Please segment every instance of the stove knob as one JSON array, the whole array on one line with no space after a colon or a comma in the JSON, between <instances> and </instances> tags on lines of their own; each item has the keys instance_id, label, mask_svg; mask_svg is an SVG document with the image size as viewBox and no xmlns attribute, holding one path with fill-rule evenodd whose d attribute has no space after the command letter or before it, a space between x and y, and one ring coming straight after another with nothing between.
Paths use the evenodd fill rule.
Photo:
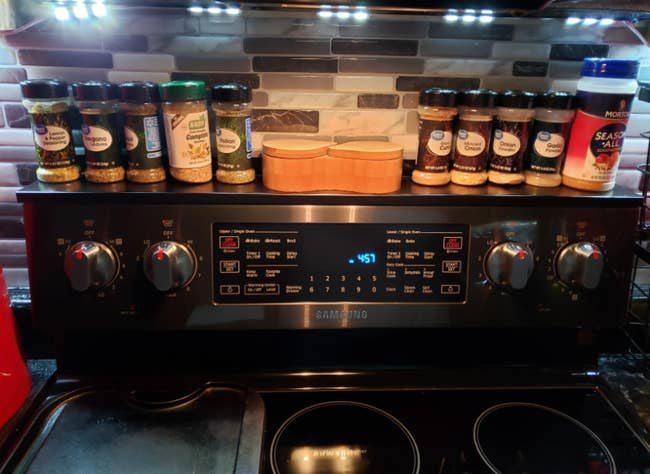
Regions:
<instances>
[{"instance_id":1,"label":"stove knob","mask_svg":"<svg viewBox=\"0 0 650 474\"><path fill-rule=\"evenodd\" d=\"M192 251L186 245L171 241L162 241L153 245L146 250L143 257L143 267L146 278L160 291L163 292L174 290L182 287L188 284L194 276L196 271L196 260Z\"/></svg>"},{"instance_id":2,"label":"stove knob","mask_svg":"<svg viewBox=\"0 0 650 474\"><path fill-rule=\"evenodd\" d=\"M485 270L488 277L491 281L497 285L518 290L525 288L534 268L534 259L532 250L528 246L515 242L506 242L493 247L486 256Z\"/></svg>"},{"instance_id":3,"label":"stove knob","mask_svg":"<svg viewBox=\"0 0 650 474\"><path fill-rule=\"evenodd\" d=\"M559 251L556 257L556 272L561 281L571 286L581 289L592 290L598 287L604 267L604 257L600 249L595 244L588 242L578 242L566 246Z\"/></svg>"},{"instance_id":4,"label":"stove knob","mask_svg":"<svg viewBox=\"0 0 650 474\"><path fill-rule=\"evenodd\" d=\"M107 245L94 241L83 241L75 244L66 251L64 258L64 270L74 290L81 292L93 289L98 289L106 287L114 280L117 275L118 267L118 261L113 251Z\"/></svg>"}]
</instances>

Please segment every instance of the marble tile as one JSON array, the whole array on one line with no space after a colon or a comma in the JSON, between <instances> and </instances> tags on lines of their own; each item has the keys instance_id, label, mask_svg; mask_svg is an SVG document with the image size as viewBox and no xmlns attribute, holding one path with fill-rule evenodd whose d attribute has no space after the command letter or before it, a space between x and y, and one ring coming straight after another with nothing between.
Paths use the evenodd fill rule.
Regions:
<instances>
[{"instance_id":1,"label":"marble tile","mask_svg":"<svg viewBox=\"0 0 650 474\"><path fill-rule=\"evenodd\" d=\"M149 37L149 51L159 53L171 53L177 55L190 55L213 54L224 55L242 53L242 39L235 36L179 36L153 35Z\"/></svg>"},{"instance_id":2,"label":"marble tile","mask_svg":"<svg viewBox=\"0 0 650 474\"><path fill-rule=\"evenodd\" d=\"M414 40L373 39L354 39L334 38L332 41L332 51L334 54L355 55L375 55L398 56L416 56L418 51L418 42Z\"/></svg>"},{"instance_id":3,"label":"marble tile","mask_svg":"<svg viewBox=\"0 0 650 474\"><path fill-rule=\"evenodd\" d=\"M43 48L60 49L73 49L96 50L102 49L102 43L101 38L96 31L78 28L73 31L68 31L63 34L59 32L54 33L35 31L31 28L23 31L13 33L5 36L6 44L15 49Z\"/></svg>"},{"instance_id":4,"label":"marble tile","mask_svg":"<svg viewBox=\"0 0 650 474\"><path fill-rule=\"evenodd\" d=\"M0 83L18 83L23 80L27 79L26 71L22 68L16 68L4 67L0 69Z\"/></svg>"},{"instance_id":5,"label":"marble tile","mask_svg":"<svg viewBox=\"0 0 650 474\"><path fill-rule=\"evenodd\" d=\"M314 133L319 131L319 112L314 110L294 110L272 109L254 109L252 112L252 131L285 132L295 132Z\"/></svg>"},{"instance_id":6,"label":"marble tile","mask_svg":"<svg viewBox=\"0 0 650 474\"><path fill-rule=\"evenodd\" d=\"M181 70L196 71L209 71L232 72L248 72L251 68L250 59L245 56L198 55L194 56L179 56L177 55L175 59L177 69Z\"/></svg>"},{"instance_id":7,"label":"marble tile","mask_svg":"<svg viewBox=\"0 0 650 474\"><path fill-rule=\"evenodd\" d=\"M650 116L645 114L632 113L626 129L626 137L639 137L641 132L650 131ZM646 145L644 151L647 150L648 140L644 140ZM627 144L628 138L626 138L624 143Z\"/></svg>"},{"instance_id":8,"label":"marble tile","mask_svg":"<svg viewBox=\"0 0 650 474\"><path fill-rule=\"evenodd\" d=\"M531 60L538 59L548 59L550 54L551 46L550 44L537 43L533 42L494 42L491 54L491 58L506 58Z\"/></svg>"},{"instance_id":9,"label":"marble tile","mask_svg":"<svg viewBox=\"0 0 650 474\"><path fill-rule=\"evenodd\" d=\"M251 132L251 138L252 152L253 156L258 156L262 155L263 143L265 135L263 132Z\"/></svg>"},{"instance_id":10,"label":"marble tile","mask_svg":"<svg viewBox=\"0 0 650 474\"><path fill-rule=\"evenodd\" d=\"M546 78L514 77L509 77L489 76L481 79L481 87L501 91L510 89L513 90L525 90L535 92L539 92L547 90L549 88L550 80Z\"/></svg>"},{"instance_id":11,"label":"marble tile","mask_svg":"<svg viewBox=\"0 0 650 474\"><path fill-rule=\"evenodd\" d=\"M532 61L514 61L512 68L512 74L515 76L529 76L546 77L548 70L548 62Z\"/></svg>"},{"instance_id":12,"label":"marble tile","mask_svg":"<svg viewBox=\"0 0 650 474\"><path fill-rule=\"evenodd\" d=\"M27 258L25 254L19 255L14 255L0 254L0 264L3 269L16 268L23 268L27 267Z\"/></svg>"},{"instance_id":13,"label":"marble tile","mask_svg":"<svg viewBox=\"0 0 650 474\"><path fill-rule=\"evenodd\" d=\"M424 69L424 60L417 58L347 58L345 57L340 59L339 66L339 71L345 73L372 73L389 74L393 73L402 74L421 74Z\"/></svg>"},{"instance_id":14,"label":"marble tile","mask_svg":"<svg viewBox=\"0 0 650 474\"><path fill-rule=\"evenodd\" d=\"M551 81L550 88L554 90L570 92L575 93L577 89L577 80L570 80L560 79L558 80L556 79Z\"/></svg>"},{"instance_id":15,"label":"marble tile","mask_svg":"<svg viewBox=\"0 0 650 474\"><path fill-rule=\"evenodd\" d=\"M140 72L132 71L113 71L108 71L108 79L110 82L119 83L129 81L139 81L166 82L170 80L170 73L145 71Z\"/></svg>"},{"instance_id":16,"label":"marble tile","mask_svg":"<svg viewBox=\"0 0 650 474\"><path fill-rule=\"evenodd\" d=\"M100 68L113 68L112 55L106 52L84 52L80 51L48 50L22 49L17 51L19 60L22 65L50 66L65 67Z\"/></svg>"},{"instance_id":17,"label":"marble tile","mask_svg":"<svg viewBox=\"0 0 650 474\"><path fill-rule=\"evenodd\" d=\"M618 171L616 178L616 183L626 189L633 192L639 192L639 185L641 174L636 170L631 170L623 169Z\"/></svg>"},{"instance_id":18,"label":"marble tile","mask_svg":"<svg viewBox=\"0 0 650 474\"><path fill-rule=\"evenodd\" d=\"M201 34L235 35L243 35L245 31L245 20L240 17L235 17L227 15L202 15L199 19L199 28Z\"/></svg>"},{"instance_id":19,"label":"marble tile","mask_svg":"<svg viewBox=\"0 0 650 474\"><path fill-rule=\"evenodd\" d=\"M339 79L328 75L311 75L289 74L279 74L271 73L262 75L262 87L265 89L278 89L301 90L332 90L335 81Z\"/></svg>"},{"instance_id":20,"label":"marble tile","mask_svg":"<svg viewBox=\"0 0 650 474\"><path fill-rule=\"evenodd\" d=\"M506 24L480 24L476 23L468 25L442 23L442 19L430 23L429 32L429 37L434 38L463 39L500 40L511 40L513 36L514 26Z\"/></svg>"},{"instance_id":21,"label":"marble tile","mask_svg":"<svg viewBox=\"0 0 650 474\"><path fill-rule=\"evenodd\" d=\"M140 52L148 51L148 44L147 37L142 35L131 35L112 34L106 35L102 38L102 45L104 50L111 51Z\"/></svg>"},{"instance_id":22,"label":"marble tile","mask_svg":"<svg viewBox=\"0 0 650 474\"><path fill-rule=\"evenodd\" d=\"M16 191L21 187L6 187L0 186L0 202L16 202ZM0 229L1 232L1 226ZM20 236L15 236L18 237Z\"/></svg>"},{"instance_id":23,"label":"marble tile","mask_svg":"<svg viewBox=\"0 0 650 474\"><path fill-rule=\"evenodd\" d=\"M268 106L268 101L269 101L267 93L262 91L253 91L253 97L251 105L254 107L263 107Z\"/></svg>"},{"instance_id":24,"label":"marble tile","mask_svg":"<svg viewBox=\"0 0 650 474\"><path fill-rule=\"evenodd\" d=\"M392 77L380 76L357 76L337 75L334 79L334 89L341 91L377 92L390 91L394 90L394 80Z\"/></svg>"},{"instance_id":25,"label":"marble tile","mask_svg":"<svg viewBox=\"0 0 650 474\"><path fill-rule=\"evenodd\" d=\"M170 35L183 34L198 34L200 30L199 27L199 18L188 14L184 9L160 8L147 8L147 13L143 14L137 10L124 10L115 13L115 28L123 32L147 35L155 35L163 32Z\"/></svg>"},{"instance_id":26,"label":"marble tile","mask_svg":"<svg viewBox=\"0 0 650 474\"><path fill-rule=\"evenodd\" d=\"M608 57L616 59L636 59L640 57L642 50L642 46L636 45L632 45L610 44L609 50Z\"/></svg>"},{"instance_id":27,"label":"marble tile","mask_svg":"<svg viewBox=\"0 0 650 474\"><path fill-rule=\"evenodd\" d=\"M564 19L552 19L534 19L517 21L515 28L513 37L514 41L521 42L558 43L567 42L571 42L575 43L582 42L586 43L602 41L605 32L603 28L596 27L586 28L579 26L566 25Z\"/></svg>"},{"instance_id":28,"label":"marble tile","mask_svg":"<svg viewBox=\"0 0 650 474\"><path fill-rule=\"evenodd\" d=\"M5 65L12 65L16 64L16 56L13 50L7 46L3 39L0 36L0 64Z\"/></svg>"},{"instance_id":29,"label":"marble tile","mask_svg":"<svg viewBox=\"0 0 650 474\"><path fill-rule=\"evenodd\" d=\"M447 57L458 58L486 58L490 56L494 44L490 41L481 40L451 39L433 39L431 40L424 40L420 42L420 54L423 56Z\"/></svg>"},{"instance_id":30,"label":"marble tile","mask_svg":"<svg viewBox=\"0 0 650 474\"><path fill-rule=\"evenodd\" d=\"M245 53L256 54L286 54L325 55L329 55L331 50L330 44L330 40L325 38L293 38L253 37L249 37L244 39L243 47Z\"/></svg>"},{"instance_id":31,"label":"marble tile","mask_svg":"<svg viewBox=\"0 0 650 474\"><path fill-rule=\"evenodd\" d=\"M645 102L637 99L633 102L632 107L632 113L650 114L650 102ZM650 120L650 117L647 118Z\"/></svg>"},{"instance_id":32,"label":"marble tile","mask_svg":"<svg viewBox=\"0 0 650 474\"><path fill-rule=\"evenodd\" d=\"M639 164L645 164L646 160L646 154L636 154L622 153L620 157L619 172L623 170L635 170L639 173L636 169Z\"/></svg>"},{"instance_id":33,"label":"marble tile","mask_svg":"<svg viewBox=\"0 0 650 474\"><path fill-rule=\"evenodd\" d=\"M406 124L405 117L405 112L397 110L395 111L384 110L380 111L362 110L347 111L341 110L323 110L321 113L321 124L320 133L335 135L388 135L404 133Z\"/></svg>"},{"instance_id":34,"label":"marble tile","mask_svg":"<svg viewBox=\"0 0 650 474\"><path fill-rule=\"evenodd\" d=\"M408 94L404 94L402 97L402 107L405 108L417 108L419 105L419 94L417 93L410 93Z\"/></svg>"},{"instance_id":35,"label":"marble tile","mask_svg":"<svg viewBox=\"0 0 650 474\"><path fill-rule=\"evenodd\" d=\"M236 82L248 85L251 89L258 89L260 86L260 77L256 74L216 73L182 72L172 72L171 76L171 80L198 80L206 82L206 87L210 88L216 84L229 83Z\"/></svg>"},{"instance_id":36,"label":"marble tile","mask_svg":"<svg viewBox=\"0 0 650 474\"><path fill-rule=\"evenodd\" d=\"M29 138L31 143L17 146L7 144L4 138L0 136L0 159L1 162L6 162L35 163L37 158L33 143L33 140L30 134Z\"/></svg>"},{"instance_id":37,"label":"marble tile","mask_svg":"<svg viewBox=\"0 0 650 474\"><path fill-rule=\"evenodd\" d=\"M395 94L358 94L357 103L358 108L388 109L396 109L399 105L399 95Z\"/></svg>"},{"instance_id":38,"label":"marble tile","mask_svg":"<svg viewBox=\"0 0 650 474\"><path fill-rule=\"evenodd\" d=\"M30 119L26 109L22 104L18 103L4 103L4 113L6 121L6 126L13 128L31 128Z\"/></svg>"},{"instance_id":39,"label":"marble tile","mask_svg":"<svg viewBox=\"0 0 650 474\"><path fill-rule=\"evenodd\" d=\"M1 128L5 126L4 113L1 113L0 111L0 128Z\"/></svg>"},{"instance_id":40,"label":"marble tile","mask_svg":"<svg viewBox=\"0 0 650 474\"><path fill-rule=\"evenodd\" d=\"M426 38L429 27L427 21L401 20L375 20L371 19L361 23L341 23L339 27L339 36L344 37L375 38Z\"/></svg>"},{"instance_id":41,"label":"marble tile","mask_svg":"<svg viewBox=\"0 0 650 474\"><path fill-rule=\"evenodd\" d=\"M134 70L141 71L164 72L170 72L175 69L174 60L174 56L163 54L142 54L120 53L114 53L113 58L114 68L118 70Z\"/></svg>"},{"instance_id":42,"label":"marble tile","mask_svg":"<svg viewBox=\"0 0 650 474\"><path fill-rule=\"evenodd\" d=\"M21 184L18 178L18 174L16 169L16 165L12 163L0 163L0 186L18 186Z\"/></svg>"},{"instance_id":43,"label":"marble tile","mask_svg":"<svg viewBox=\"0 0 650 474\"><path fill-rule=\"evenodd\" d=\"M293 37L297 36L318 37L328 37L337 36L338 32L338 25L332 22L318 18L248 18L246 21L246 34L249 36L268 36Z\"/></svg>"},{"instance_id":44,"label":"marble tile","mask_svg":"<svg viewBox=\"0 0 650 474\"><path fill-rule=\"evenodd\" d=\"M605 44L578 44L573 43L569 44L552 44L550 58L554 60L581 61L586 57L607 57L609 46Z\"/></svg>"},{"instance_id":45,"label":"marble tile","mask_svg":"<svg viewBox=\"0 0 650 474\"><path fill-rule=\"evenodd\" d=\"M417 111L407 111L406 129L406 133L411 134L417 134L419 131L419 116Z\"/></svg>"},{"instance_id":46,"label":"marble tile","mask_svg":"<svg viewBox=\"0 0 650 474\"><path fill-rule=\"evenodd\" d=\"M325 73L335 73L338 69L338 58L310 57L272 56L257 56L253 58L253 70L257 72L302 72Z\"/></svg>"},{"instance_id":47,"label":"marble tile","mask_svg":"<svg viewBox=\"0 0 650 474\"><path fill-rule=\"evenodd\" d=\"M393 135L389 137L390 141L397 144L402 146L404 150L404 158L406 159L413 160L417 158L418 147L419 143L419 139L418 134L401 134L399 135Z\"/></svg>"},{"instance_id":48,"label":"marble tile","mask_svg":"<svg viewBox=\"0 0 650 474\"><path fill-rule=\"evenodd\" d=\"M512 70L512 62L503 60L460 59L436 59L426 59L424 73L428 75L452 76L468 76L503 75L511 74Z\"/></svg>"},{"instance_id":49,"label":"marble tile","mask_svg":"<svg viewBox=\"0 0 650 474\"><path fill-rule=\"evenodd\" d=\"M0 239L5 239L24 238L25 235L23 221L22 217L6 217L2 216L0 219ZM13 192L15 199L15 190L18 188L11 188L3 186L0 189L0 194L3 190L14 189L9 193Z\"/></svg>"},{"instance_id":50,"label":"marble tile","mask_svg":"<svg viewBox=\"0 0 650 474\"><path fill-rule=\"evenodd\" d=\"M0 100L13 101L20 101L22 98L20 90L20 86L17 84L0 84Z\"/></svg>"},{"instance_id":51,"label":"marble tile","mask_svg":"<svg viewBox=\"0 0 650 474\"><path fill-rule=\"evenodd\" d=\"M399 91L419 91L426 88L435 87L455 89L457 90L478 88L481 79L477 78L440 77L406 76L401 76L397 78L396 89Z\"/></svg>"},{"instance_id":52,"label":"marble tile","mask_svg":"<svg viewBox=\"0 0 650 474\"><path fill-rule=\"evenodd\" d=\"M549 75L554 78L563 78L578 79L581 75L582 63L575 61L552 61L550 64Z\"/></svg>"},{"instance_id":53,"label":"marble tile","mask_svg":"<svg viewBox=\"0 0 650 474\"><path fill-rule=\"evenodd\" d=\"M635 31L635 27L631 25L627 25L621 26L615 25L606 30L602 39L603 42L609 44L634 44L643 45L644 43L642 37Z\"/></svg>"},{"instance_id":54,"label":"marble tile","mask_svg":"<svg viewBox=\"0 0 650 474\"><path fill-rule=\"evenodd\" d=\"M332 108L354 108L357 104L356 96L354 94L336 93L306 93L289 91L285 92L275 91L268 91L268 106L279 108L309 108L313 109Z\"/></svg>"},{"instance_id":55,"label":"marble tile","mask_svg":"<svg viewBox=\"0 0 650 474\"><path fill-rule=\"evenodd\" d=\"M33 147L33 138L31 129L13 129L5 128L0 130L0 143L3 149L6 146L31 146L32 150L32 153L36 154Z\"/></svg>"},{"instance_id":56,"label":"marble tile","mask_svg":"<svg viewBox=\"0 0 650 474\"><path fill-rule=\"evenodd\" d=\"M7 287L11 288L14 287L26 287L29 285L28 270L25 268L8 268L3 270L4 275Z\"/></svg>"},{"instance_id":57,"label":"marble tile","mask_svg":"<svg viewBox=\"0 0 650 474\"><path fill-rule=\"evenodd\" d=\"M5 255L10 254L26 254L26 243L24 239L2 239L0 242L0 253ZM1 215L6 215L5 213Z\"/></svg>"},{"instance_id":58,"label":"marble tile","mask_svg":"<svg viewBox=\"0 0 650 474\"><path fill-rule=\"evenodd\" d=\"M27 66L27 75L29 79L50 78L54 78L66 81L70 83L77 81L97 80L102 81L108 80L108 71L105 69L87 68L57 67Z\"/></svg>"}]
</instances>

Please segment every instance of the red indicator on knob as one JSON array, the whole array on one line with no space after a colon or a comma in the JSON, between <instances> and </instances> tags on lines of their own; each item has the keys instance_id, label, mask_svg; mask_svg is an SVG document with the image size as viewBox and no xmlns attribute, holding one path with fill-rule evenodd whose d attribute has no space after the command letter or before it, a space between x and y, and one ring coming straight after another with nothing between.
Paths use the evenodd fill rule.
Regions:
<instances>
[{"instance_id":1,"label":"red indicator on knob","mask_svg":"<svg viewBox=\"0 0 650 474\"><path fill-rule=\"evenodd\" d=\"M165 253L164 255L164 250L161 248L159 248L156 253L156 259L160 261L164 259Z\"/></svg>"},{"instance_id":2,"label":"red indicator on knob","mask_svg":"<svg viewBox=\"0 0 650 474\"><path fill-rule=\"evenodd\" d=\"M523 249L518 251L518 257L520 260L524 260L526 257L526 253Z\"/></svg>"},{"instance_id":3,"label":"red indicator on knob","mask_svg":"<svg viewBox=\"0 0 650 474\"><path fill-rule=\"evenodd\" d=\"M83 251L81 250L77 250L75 253L75 258L78 260L82 260L84 257Z\"/></svg>"},{"instance_id":4,"label":"red indicator on knob","mask_svg":"<svg viewBox=\"0 0 650 474\"><path fill-rule=\"evenodd\" d=\"M594 260L598 260L601 256L602 255L598 252L592 252L591 257Z\"/></svg>"}]
</instances>

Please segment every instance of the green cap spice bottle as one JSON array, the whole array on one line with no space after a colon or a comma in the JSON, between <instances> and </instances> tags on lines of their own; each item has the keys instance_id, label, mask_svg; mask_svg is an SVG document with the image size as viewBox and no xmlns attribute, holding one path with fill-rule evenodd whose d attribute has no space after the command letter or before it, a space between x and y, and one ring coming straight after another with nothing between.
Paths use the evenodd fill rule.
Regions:
<instances>
[{"instance_id":1,"label":"green cap spice bottle","mask_svg":"<svg viewBox=\"0 0 650 474\"><path fill-rule=\"evenodd\" d=\"M212 90L212 106L216 116L216 123L218 167L216 174L217 180L224 183L235 184L249 183L255 179L255 173L251 163L252 152L251 135L250 103L253 95L248 86L240 84L215 85Z\"/></svg>"},{"instance_id":2,"label":"green cap spice bottle","mask_svg":"<svg viewBox=\"0 0 650 474\"><path fill-rule=\"evenodd\" d=\"M205 84L201 81L172 81L160 85L160 94L162 101L163 118L167 142L170 170L170 174L179 181L190 183L204 183L212 180L212 163Z\"/></svg>"}]
</instances>

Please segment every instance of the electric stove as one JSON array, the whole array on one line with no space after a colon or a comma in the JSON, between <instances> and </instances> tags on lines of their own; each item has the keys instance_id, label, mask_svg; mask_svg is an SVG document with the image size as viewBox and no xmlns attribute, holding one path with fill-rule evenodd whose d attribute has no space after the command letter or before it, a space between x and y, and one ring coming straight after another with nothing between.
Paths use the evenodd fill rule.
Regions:
<instances>
[{"instance_id":1,"label":"electric stove","mask_svg":"<svg viewBox=\"0 0 650 474\"><path fill-rule=\"evenodd\" d=\"M18 194L24 204L34 325L54 340L59 370L44 389L1 436L0 468L8 472L201 472L281 474L314 473L650 473L649 433L625 402L602 381L596 370L597 354L625 350L623 331L632 262L632 242L641 198L620 190L596 195L567 189L445 187L433 190L405 182L401 192L386 196L270 193L256 183L235 187L218 184L94 185L79 182L62 185L33 184Z\"/></svg>"}]
</instances>

